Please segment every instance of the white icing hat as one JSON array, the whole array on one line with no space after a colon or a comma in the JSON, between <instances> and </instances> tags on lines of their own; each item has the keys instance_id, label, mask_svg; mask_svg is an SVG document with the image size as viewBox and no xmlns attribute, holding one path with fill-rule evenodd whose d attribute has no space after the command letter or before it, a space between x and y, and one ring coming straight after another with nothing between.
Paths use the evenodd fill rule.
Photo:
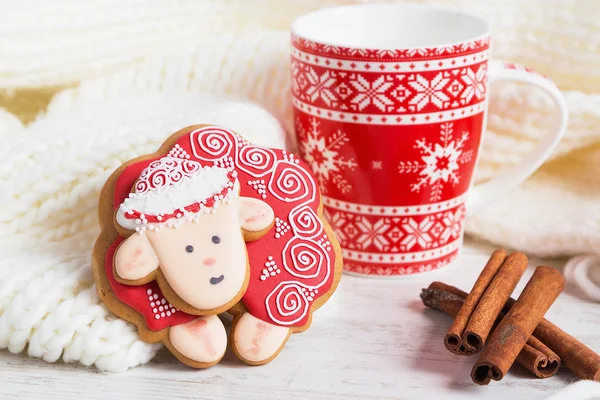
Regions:
<instances>
[{"instance_id":1,"label":"white icing hat","mask_svg":"<svg viewBox=\"0 0 600 400\"><path fill-rule=\"evenodd\" d=\"M147 229L157 230L164 226L171 227L176 227L183 221L197 221L202 214L209 213L215 213L219 203L224 202L228 203L237 193L234 189L237 173L233 170L215 166L209 167L189 159L190 157L179 145L175 145L167 155L151 163L141 173L135 185L135 190L126 198L117 211L116 219L118 224L124 228L141 232Z\"/></svg>"}]
</instances>

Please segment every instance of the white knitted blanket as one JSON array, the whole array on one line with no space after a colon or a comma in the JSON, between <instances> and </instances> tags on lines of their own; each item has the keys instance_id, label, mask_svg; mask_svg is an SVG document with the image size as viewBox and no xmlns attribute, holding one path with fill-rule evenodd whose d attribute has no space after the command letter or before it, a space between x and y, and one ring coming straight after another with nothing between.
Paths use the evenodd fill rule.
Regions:
<instances>
[{"instance_id":1,"label":"white knitted blanket","mask_svg":"<svg viewBox=\"0 0 600 400\"><path fill-rule=\"evenodd\" d=\"M16 117L0 108L0 282L0 347L53 361L60 358L116 372L149 361L157 347L141 342L131 326L111 316L99 302L91 282L90 247L97 233L96 208L97 194L109 173L128 158L154 151L167 135L188 124L202 122L224 124L247 134L252 140L273 146L294 146L289 91L289 22L297 15L318 7L342 2L337 0L184 0L177 2L147 0L142 7L134 0L80 2L33 0L3 3L0 15L0 88L15 90L61 85L78 85L55 96L45 113L25 128ZM595 133L600 123L600 39L600 2L549 0L450 0L433 2L471 11L495 22L494 53L496 57L524 63L551 77L563 89L571 114L568 132L551 161L523 185L468 221L469 234L537 255L571 255L594 252L600 245L600 181L594 171L600 169L600 134ZM491 111L477 179L486 179L525 156L549 126L553 109L548 99L527 87L507 84L492 88ZM203 92L247 98L265 107L284 124L288 137L271 116L250 104L216 102L198 94Z\"/></svg>"}]
</instances>

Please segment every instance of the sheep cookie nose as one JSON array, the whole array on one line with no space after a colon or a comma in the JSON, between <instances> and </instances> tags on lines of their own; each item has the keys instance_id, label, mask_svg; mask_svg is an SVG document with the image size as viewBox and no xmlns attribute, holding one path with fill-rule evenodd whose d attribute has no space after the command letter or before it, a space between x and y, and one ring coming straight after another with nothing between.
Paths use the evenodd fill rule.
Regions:
<instances>
[{"instance_id":1,"label":"sheep cookie nose","mask_svg":"<svg viewBox=\"0 0 600 400\"><path fill-rule=\"evenodd\" d=\"M203 265L207 267L213 267L216 263L216 258L214 257L208 257L210 258L205 258L202 262Z\"/></svg>"}]
</instances>

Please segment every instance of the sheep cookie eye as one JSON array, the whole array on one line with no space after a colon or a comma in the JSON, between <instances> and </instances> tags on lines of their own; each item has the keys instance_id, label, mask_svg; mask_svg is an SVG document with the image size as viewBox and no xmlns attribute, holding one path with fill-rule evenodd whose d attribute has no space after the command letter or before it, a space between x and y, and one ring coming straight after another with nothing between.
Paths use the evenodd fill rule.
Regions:
<instances>
[{"instance_id":1,"label":"sheep cookie eye","mask_svg":"<svg viewBox=\"0 0 600 400\"><path fill-rule=\"evenodd\" d=\"M186 250L188 253L192 253L194 250L193 246L189 245L186 246Z\"/></svg>"},{"instance_id":2,"label":"sheep cookie eye","mask_svg":"<svg viewBox=\"0 0 600 400\"><path fill-rule=\"evenodd\" d=\"M213 236L212 239L211 239L214 244L219 244L221 240L219 236Z\"/></svg>"}]
</instances>

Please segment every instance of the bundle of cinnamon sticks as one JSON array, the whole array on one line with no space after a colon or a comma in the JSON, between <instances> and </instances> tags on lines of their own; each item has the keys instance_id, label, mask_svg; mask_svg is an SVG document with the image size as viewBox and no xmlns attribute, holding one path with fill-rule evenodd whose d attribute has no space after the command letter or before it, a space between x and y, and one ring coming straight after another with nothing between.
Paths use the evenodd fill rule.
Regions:
<instances>
[{"instance_id":1,"label":"bundle of cinnamon sticks","mask_svg":"<svg viewBox=\"0 0 600 400\"><path fill-rule=\"evenodd\" d=\"M562 364L581 379L600 380L600 356L573 337L569 335L543 317L564 287L564 278L557 270L544 266L537 267L522 293L516 301L510 297L528 265L528 259L523 253L517 252L509 255L502 249L493 254L468 294L455 287L434 281L427 289L422 289L421 298L424 304L454 317L453 323L444 339L445 348L457 355L470 355L481 353L471 372L471 378L477 384L486 385L492 380L501 380L515 361L541 379L554 375Z\"/></svg>"}]
</instances>

